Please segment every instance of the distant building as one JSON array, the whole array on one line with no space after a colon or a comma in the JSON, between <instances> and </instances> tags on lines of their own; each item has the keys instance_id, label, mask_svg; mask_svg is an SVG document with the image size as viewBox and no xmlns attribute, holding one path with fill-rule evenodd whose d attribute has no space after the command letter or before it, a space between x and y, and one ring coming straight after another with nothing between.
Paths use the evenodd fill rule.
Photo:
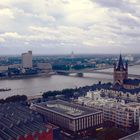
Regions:
<instances>
[{"instance_id":1,"label":"distant building","mask_svg":"<svg viewBox=\"0 0 140 140\"><path fill-rule=\"evenodd\" d=\"M22 65L20 64L12 64L7 67L9 68L22 68Z\"/></svg>"},{"instance_id":2,"label":"distant building","mask_svg":"<svg viewBox=\"0 0 140 140\"><path fill-rule=\"evenodd\" d=\"M71 59L75 58L74 52L72 51L71 55Z\"/></svg>"},{"instance_id":3,"label":"distant building","mask_svg":"<svg viewBox=\"0 0 140 140\"><path fill-rule=\"evenodd\" d=\"M123 87L126 89L135 89L140 88L140 79L124 79L123 83Z\"/></svg>"},{"instance_id":4,"label":"distant building","mask_svg":"<svg viewBox=\"0 0 140 140\"><path fill-rule=\"evenodd\" d=\"M41 70L43 72L48 73L52 71L52 65L49 63L38 63L37 66L37 68Z\"/></svg>"},{"instance_id":5,"label":"distant building","mask_svg":"<svg viewBox=\"0 0 140 140\"><path fill-rule=\"evenodd\" d=\"M125 60L128 61L134 61L134 57L131 55L127 55L126 57L125 55Z\"/></svg>"},{"instance_id":6,"label":"distant building","mask_svg":"<svg viewBox=\"0 0 140 140\"><path fill-rule=\"evenodd\" d=\"M94 129L99 128L102 126L103 120L102 112L100 111L96 111L93 109L76 104L60 100L53 100L55 101L50 101L43 103L37 104L33 104L31 107L31 109L40 113L45 117L46 117L48 121L54 124L59 126L65 130L75 133L83 131L90 129Z\"/></svg>"},{"instance_id":7,"label":"distant building","mask_svg":"<svg viewBox=\"0 0 140 140\"><path fill-rule=\"evenodd\" d=\"M32 68L32 51L28 51L27 53L23 53L22 56L22 67L25 68Z\"/></svg>"},{"instance_id":8,"label":"distant building","mask_svg":"<svg viewBox=\"0 0 140 140\"><path fill-rule=\"evenodd\" d=\"M119 61L117 65L115 63L114 66L114 84L124 85L123 84L124 79L128 79L128 66L127 62L124 66L123 60L121 55L120 53Z\"/></svg>"},{"instance_id":9,"label":"distant building","mask_svg":"<svg viewBox=\"0 0 140 140\"><path fill-rule=\"evenodd\" d=\"M3 72L9 71L8 70L8 66L0 66L0 73Z\"/></svg>"}]
</instances>

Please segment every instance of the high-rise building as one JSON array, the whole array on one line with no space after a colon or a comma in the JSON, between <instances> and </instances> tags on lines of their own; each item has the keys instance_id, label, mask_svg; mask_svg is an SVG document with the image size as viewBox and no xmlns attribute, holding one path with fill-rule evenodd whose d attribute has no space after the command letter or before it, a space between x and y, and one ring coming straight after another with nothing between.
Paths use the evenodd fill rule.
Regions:
<instances>
[{"instance_id":1,"label":"high-rise building","mask_svg":"<svg viewBox=\"0 0 140 140\"><path fill-rule=\"evenodd\" d=\"M123 60L121 55L120 53L119 61L117 65L115 63L114 66L114 84L124 85L123 84L124 79L128 79L128 66L127 62L124 66Z\"/></svg>"},{"instance_id":2,"label":"high-rise building","mask_svg":"<svg viewBox=\"0 0 140 140\"><path fill-rule=\"evenodd\" d=\"M27 53L23 53L22 56L22 67L25 68L32 68L32 51L28 51Z\"/></svg>"}]
</instances>

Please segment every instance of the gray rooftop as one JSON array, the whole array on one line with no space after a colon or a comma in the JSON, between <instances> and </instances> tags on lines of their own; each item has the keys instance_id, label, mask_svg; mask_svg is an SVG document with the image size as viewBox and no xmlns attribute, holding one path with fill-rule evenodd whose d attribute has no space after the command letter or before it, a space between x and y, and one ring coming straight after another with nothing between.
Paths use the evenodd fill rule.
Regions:
<instances>
[{"instance_id":1,"label":"gray rooftop","mask_svg":"<svg viewBox=\"0 0 140 140\"><path fill-rule=\"evenodd\" d=\"M58 114L60 114L64 116L65 115L67 117L71 118L75 118L83 116L93 114L95 114L101 111L96 111L93 109L88 107L82 106L77 104L64 101L60 100L52 100L54 101L50 101L43 103L41 103L34 106L36 106L40 107L44 109L49 110Z\"/></svg>"},{"instance_id":2,"label":"gray rooftop","mask_svg":"<svg viewBox=\"0 0 140 140\"><path fill-rule=\"evenodd\" d=\"M44 126L44 124L41 119L41 116L37 114L33 111L29 109L30 108L26 106L19 103L6 103L4 104L0 104L0 140L11 140L15 139L19 136L26 136L26 134L31 133L31 134L37 131L38 132L43 131L48 129Z\"/></svg>"}]
</instances>

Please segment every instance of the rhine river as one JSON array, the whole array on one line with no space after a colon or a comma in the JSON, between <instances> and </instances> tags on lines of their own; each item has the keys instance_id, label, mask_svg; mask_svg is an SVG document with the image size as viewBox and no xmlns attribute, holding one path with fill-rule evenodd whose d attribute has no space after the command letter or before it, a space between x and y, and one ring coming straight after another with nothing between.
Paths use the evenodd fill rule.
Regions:
<instances>
[{"instance_id":1,"label":"rhine river","mask_svg":"<svg viewBox=\"0 0 140 140\"><path fill-rule=\"evenodd\" d=\"M0 88L11 88L11 91L0 92L0 99L5 98L9 96L16 95L23 95L32 96L41 95L43 92L51 90L60 90L66 88L71 88L80 87L97 83L100 81L105 82L112 82L113 78L112 75L98 74L93 74L88 73L84 74L84 77L74 77L70 76L54 75L47 77L37 77L18 79L12 79L0 80ZM136 74L140 74L140 66L134 66L129 68L129 73ZM103 70L106 71L113 71L113 69L106 69L108 70Z\"/></svg>"}]
</instances>

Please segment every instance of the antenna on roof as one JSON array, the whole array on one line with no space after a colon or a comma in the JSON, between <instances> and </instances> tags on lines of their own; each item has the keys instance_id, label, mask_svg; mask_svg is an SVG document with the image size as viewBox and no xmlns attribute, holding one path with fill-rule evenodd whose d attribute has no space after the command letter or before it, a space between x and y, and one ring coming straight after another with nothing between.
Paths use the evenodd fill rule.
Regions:
<instances>
[{"instance_id":1,"label":"antenna on roof","mask_svg":"<svg viewBox=\"0 0 140 140\"><path fill-rule=\"evenodd\" d=\"M122 50L120 48L120 55L122 55Z\"/></svg>"}]
</instances>

